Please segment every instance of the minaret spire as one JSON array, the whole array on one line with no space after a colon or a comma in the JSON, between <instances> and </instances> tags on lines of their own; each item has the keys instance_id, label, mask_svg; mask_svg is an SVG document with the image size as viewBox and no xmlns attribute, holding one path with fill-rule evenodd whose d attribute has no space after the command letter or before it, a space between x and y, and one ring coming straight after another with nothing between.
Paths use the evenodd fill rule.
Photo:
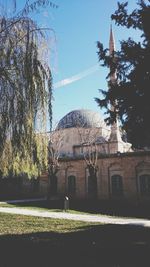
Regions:
<instances>
[{"instance_id":1,"label":"minaret spire","mask_svg":"<svg viewBox=\"0 0 150 267\"><path fill-rule=\"evenodd\" d=\"M115 47L115 41L113 32L112 28L112 24L111 24L110 28L110 32L109 47L109 52L110 58L111 56L114 57ZM110 81L114 83L115 81L116 83L116 73L117 72L113 71L110 76ZM110 65L110 67L110 73L112 70Z\"/></svg>"},{"instance_id":2,"label":"minaret spire","mask_svg":"<svg viewBox=\"0 0 150 267\"><path fill-rule=\"evenodd\" d=\"M114 36L112 28L112 24L111 23L110 29L110 33L109 46L109 54L112 55L115 50L115 43Z\"/></svg>"}]
</instances>

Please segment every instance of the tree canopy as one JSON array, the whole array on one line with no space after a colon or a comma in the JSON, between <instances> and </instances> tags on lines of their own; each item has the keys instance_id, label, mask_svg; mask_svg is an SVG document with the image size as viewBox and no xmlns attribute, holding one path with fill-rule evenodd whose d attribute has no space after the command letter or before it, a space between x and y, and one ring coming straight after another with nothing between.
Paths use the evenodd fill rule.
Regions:
<instances>
[{"instance_id":1,"label":"tree canopy","mask_svg":"<svg viewBox=\"0 0 150 267\"><path fill-rule=\"evenodd\" d=\"M111 17L118 26L129 28L137 29L141 31L140 41L138 42L134 41L134 37L127 40L121 40L121 47L120 51L114 51L113 56L110 57L108 53L108 49L104 49L102 43L98 42L98 51L99 61L102 62L102 66L106 66L110 68L110 72L107 77L108 81L112 72L116 71L116 83L109 81L109 90L100 90L104 97L100 99L96 98L98 105L105 108L108 116L106 119L108 123L112 123L116 120L116 116L120 119L123 127L126 131L128 141L132 143L135 148L150 147L150 122L149 118L150 110L150 26L150 1L139 0L137 4L137 8L129 14L128 11L128 3L118 3L118 8ZM115 103L115 110L110 109L110 103Z\"/></svg>"},{"instance_id":2,"label":"tree canopy","mask_svg":"<svg viewBox=\"0 0 150 267\"><path fill-rule=\"evenodd\" d=\"M46 164L47 158L46 145L45 147L44 135L39 136L35 132L35 123L37 118L37 114L40 114L40 119L44 128L46 124L46 110L49 109L50 126L52 122L52 107L51 103L52 99L52 77L50 68L46 61L41 57L39 52L42 48L42 45L45 40L45 29L41 29L28 15L30 11L37 9L42 6L48 5L52 5L51 1L39 0L30 4L27 0L23 10L10 17L1 14L0 19L0 169L3 175L14 174L26 172L30 176L37 175Z\"/></svg>"}]
</instances>

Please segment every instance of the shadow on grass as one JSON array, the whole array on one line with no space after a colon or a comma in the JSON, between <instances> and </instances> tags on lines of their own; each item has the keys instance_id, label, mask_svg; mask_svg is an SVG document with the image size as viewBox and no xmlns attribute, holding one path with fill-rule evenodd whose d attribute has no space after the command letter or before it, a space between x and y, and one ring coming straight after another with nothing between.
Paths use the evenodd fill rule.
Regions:
<instances>
[{"instance_id":1,"label":"shadow on grass","mask_svg":"<svg viewBox=\"0 0 150 267\"><path fill-rule=\"evenodd\" d=\"M78 229L78 232L63 233L47 232L43 232L19 235L4 235L0 237L0 266L3 267L31 267L47 267L51 266L53 267L57 266L74 267L114 267L145 267L150 265L149 253L150 251L150 230L146 228L132 226L130 225L125 226L111 225L97 225L95 226L86 226Z\"/></svg>"}]
</instances>

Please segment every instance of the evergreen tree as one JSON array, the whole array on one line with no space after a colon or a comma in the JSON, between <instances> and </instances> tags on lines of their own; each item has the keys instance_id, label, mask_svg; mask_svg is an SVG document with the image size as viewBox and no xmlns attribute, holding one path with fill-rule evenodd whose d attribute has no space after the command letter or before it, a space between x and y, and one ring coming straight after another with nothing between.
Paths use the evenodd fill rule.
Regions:
<instances>
[{"instance_id":1,"label":"evergreen tree","mask_svg":"<svg viewBox=\"0 0 150 267\"><path fill-rule=\"evenodd\" d=\"M150 26L150 1L139 0L137 4L137 8L132 13L128 14L128 3L118 3L118 8L112 16L112 18L118 26L129 28L137 29L141 31L141 37L139 42L136 42L131 38L121 41L121 47L120 51L115 51L111 57L108 54L108 49L104 49L102 44L98 41L98 51L99 61L102 62L102 66L107 66L111 70L107 78L109 80L110 75L115 71L116 72L117 82L109 82L109 91L101 90L100 91L103 95L103 99L96 99L99 106L106 108L106 114L108 114L107 121L110 124L116 120L116 116L121 120L123 128L127 133L127 140L132 143L134 147L138 148L149 147L150 145L150 121L149 117L150 111ZM115 103L115 110L110 109L110 103Z\"/></svg>"}]
</instances>

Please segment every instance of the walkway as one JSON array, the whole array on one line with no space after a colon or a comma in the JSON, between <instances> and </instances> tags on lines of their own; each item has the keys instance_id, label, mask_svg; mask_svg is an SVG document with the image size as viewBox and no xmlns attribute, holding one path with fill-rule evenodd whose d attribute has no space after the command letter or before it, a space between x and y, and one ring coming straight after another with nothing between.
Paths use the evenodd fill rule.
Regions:
<instances>
[{"instance_id":1,"label":"walkway","mask_svg":"<svg viewBox=\"0 0 150 267\"><path fill-rule=\"evenodd\" d=\"M78 214L74 214L66 212L59 212L43 211L31 209L15 207L10 208L8 207L0 207L0 212L6 213L17 214L32 216L42 217L49 218L63 219L68 220L72 220L90 222L100 223L109 224L113 224L128 225L132 225L146 227L150 227L150 220L145 219L131 218L126 218L118 217L103 215L96 215Z\"/></svg>"}]
</instances>

